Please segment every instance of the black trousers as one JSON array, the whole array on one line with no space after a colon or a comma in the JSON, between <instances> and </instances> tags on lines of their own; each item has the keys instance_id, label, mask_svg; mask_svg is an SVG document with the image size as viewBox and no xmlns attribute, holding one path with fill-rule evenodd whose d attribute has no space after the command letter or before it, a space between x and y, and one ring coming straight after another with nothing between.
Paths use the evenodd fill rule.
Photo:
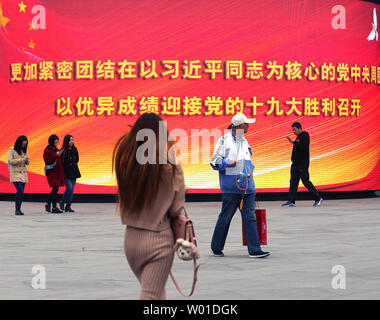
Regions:
<instances>
[{"instance_id":1,"label":"black trousers","mask_svg":"<svg viewBox=\"0 0 380 320\"><path fill-rule=\"evenodd\" d=\"M57 193L58 195L59 186L53 186L48 200L48 204L52 204L53 208L57 208L56 207L58 201L58 197Z\"/></svg>"},{"instance_id":2,"label":"black trousers","mask_svg":"<svg viewBox=\"0 0 380 320\"><path fill-rule=\"evenodd\" d=\"M321 197L319 193L310 180L309 173L308 169L310 168L306 165L297 165L293 163L291 167L291 175L289 191L288 196L288 201L295 203L297 190L298 189L299 181L301 180L303 184L313 195L314 196L314 200L319 200Z\"/></svg>"}]
</instances>

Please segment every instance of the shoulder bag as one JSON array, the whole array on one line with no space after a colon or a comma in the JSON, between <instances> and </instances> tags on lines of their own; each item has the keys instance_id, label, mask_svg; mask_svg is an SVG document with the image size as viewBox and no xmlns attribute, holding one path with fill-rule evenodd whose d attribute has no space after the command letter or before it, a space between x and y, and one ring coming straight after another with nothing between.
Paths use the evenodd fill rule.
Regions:
<instances>
[{"instance_id":1,"label":"shoulder bag","mask_svg":"<svg viewBox=\"0 0 380 320\"><path fill-rule=\"evenodd\" d=\"M200 258L200 253L198 249L194 229L193 222L189 219L185 209L183 207L179 216L171 220L171 225L175 241L174 249L180 259L187 261L193 260L194 270L193 278L193 282L191 292L187 295L181 290L174 277L171 271L170 274L171 278L179 293L186 297L188 297L192 295L194 291L197 280L197 273L200 266L206 262L203 262L197 265L196 259Z\"/></svg>"}]
</instances>

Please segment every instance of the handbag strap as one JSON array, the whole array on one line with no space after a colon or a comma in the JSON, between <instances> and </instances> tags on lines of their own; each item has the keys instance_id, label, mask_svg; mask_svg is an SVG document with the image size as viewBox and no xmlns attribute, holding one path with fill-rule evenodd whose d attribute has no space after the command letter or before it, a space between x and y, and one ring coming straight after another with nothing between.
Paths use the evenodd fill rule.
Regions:
<instances>
[{"instance_id":1,"label":"handbag strap","mask_svg":"<svg viewBox=\"0 0 380 320\"><path fill-rule=\"evenodd\" d=\"M201 262L201 263L197 265L195 257L193 260L194 270L193 278L193 282L191 290L189 294L185 294L180 288L174 277L173 273L170 270L170 276L179 293L185 297L190 297L193 293L194 292L197 280L197 275L199 267L203 264L205 264L205 262Z\"/></svg>"},{"instance_id":2,"label":"handbag strap","mask_svg":"<svg viewBox=\"0 0 380 320\"><path fill-rule=\"evenodd\" d=\"M174 276L171 270L170 272L170 276L175 286L179 293L185 297L190 297L193 293L194 292L197 280L197 276L198 270L201 265L206 263L207 262L202 262L197 265L196 260L194 257L193 262L194 271L193 276L193 282L191 290L189 294L186 294L182 291L174 277ZM188 218L188 216L185 208L183 206L182 211L186 218ZM189 232L190 232L188 228L186 228L186 235L190 235ZM193 235L195 239L195 235L193 233Z\"/></svg>"},{"instance_id":3,"label":"handbag strap","mask_svg":"<svg viewBox=\"0 0 380 320\"><path fill-rule=\"evenodd\" d=\"M187 212L185 208L186 207L183 207L181 208L183 213L186 218L188 218Z\"/></svg>"}]
</instances>

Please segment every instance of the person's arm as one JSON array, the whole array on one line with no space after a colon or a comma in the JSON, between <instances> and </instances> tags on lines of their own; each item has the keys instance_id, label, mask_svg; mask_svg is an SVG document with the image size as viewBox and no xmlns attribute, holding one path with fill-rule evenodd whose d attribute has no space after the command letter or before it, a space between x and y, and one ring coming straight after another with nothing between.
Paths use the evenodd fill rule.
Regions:
<instances>
[{"instance_id":1,"label":"person's arm","mask_svg":"<svg viewBox=\"0 0 380 320\"><path fill-rule=\"evenodd\" d=\"M28 155L29 154L26 154L25 163L27 165L31 164L30 163L30 159Z\"/></svg>"},{"instance_id":2,"label":"person's arm","mask_svg":"<svg viewBox=\"0 0 380 320\"><path fill-rule=\"evenodd\" d=\"M224 137L221 137L218 141L215 147L213 155L210 161L210 164L214 170L223 171L227 169L225 168L236 166L237 162L236 160L232 160L225 159L225 154Z\"/></svg>"},{"instance_id":3,"label":"person's arm","mask_svg":"<svg viewBox=\"0 0 380 320\"><path fill-rule=\"evenodd\" d=\"M60 154L58 155L59 152L56 152L47 148L46 148L44 152L43 159L44 157L45 164L53 164L60 156Z\"/></svg>"},{"instance_id":4,"label":"person's arm","mask_svg":"<svg viewBox=\"0 0 380 320\"><path fill-rule=\"evenodd\" d=\"M173 184L175 192L173 201L168 211L170 218L174 218L180 215L181 211L185 204L185 196L187 189L185 185L184 178L184 174L181 166L179 164L176 169L175 176L173 182Z\"/></svg>"},{"instance_id":5,"label":"person's arm","mask_svg":"<svg viewBox=\"0 0 380 320\"><path fill-rule=\"evenodd\" d=\"M294 144L295 140L293 140L288 136L286 137L290 143Z\"/></svg>"},{"instance_id":6,"label":"person's arm","mask_svg":"<svg viewBox=\"0 0 380 320\"><path fill-rule=\"evenodd\" d=\"M74 149L76 150L76 163L80 162L79 161L79 154L78 149Z\"/></svg>"},{"instance_id":7,"label":"person's arm","mask_svg":"<svg viewBox=\"0 0 380 320\"><path fill-rule=\"evenodd\" d=\"M8 153L8 163L11 165L16 166L21 164L25 162L24 161L23 159L14 159L13 156L13 152L14 152L11 148Z\"/></svg>"}]
</instances>

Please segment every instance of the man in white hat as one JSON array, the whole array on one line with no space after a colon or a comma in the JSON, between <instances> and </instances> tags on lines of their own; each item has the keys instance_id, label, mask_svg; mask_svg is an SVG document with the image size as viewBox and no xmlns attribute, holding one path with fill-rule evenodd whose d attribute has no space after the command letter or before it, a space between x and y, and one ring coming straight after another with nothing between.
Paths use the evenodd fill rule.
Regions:
<instances>
[{"instance_id":1,"label":"man in white hat","mask_svg":"<svg viewBox=\"0 0 380 320\"><path fill-rule=\"evenodd\" d=\"M211 249L214 256L223 257L223 251L231 220L239 206L242 205L240 210L247 242L249 257L256 258L261 258L266 257L271 253L262 251L258 236L255 212L255 186L252 175L254 167L251 161L252 152L247 140L244 138L244 134L248 132L249 124L255 123L256 119L249 119L243 114L236 114L233 118L229 127L230 131L219 139L216 144L213 155L210 161L212 168L219 171L219 180L222 193L222 209L219 215L214 231L211 243ZM244 172L250 181L244 188L244 190L239 189L238 178Z\"/></svg>"}]
</instances>

